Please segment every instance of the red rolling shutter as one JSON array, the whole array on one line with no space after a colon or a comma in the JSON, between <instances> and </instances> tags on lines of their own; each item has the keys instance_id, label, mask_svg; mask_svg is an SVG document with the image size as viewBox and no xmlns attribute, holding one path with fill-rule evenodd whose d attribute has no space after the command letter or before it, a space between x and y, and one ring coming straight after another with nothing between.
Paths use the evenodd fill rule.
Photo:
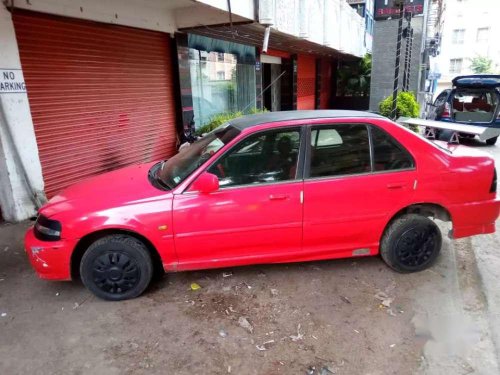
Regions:
<instances>
[{"instance_id":1,"label":"red rolling shutter","mask_svg":"<svg viewBox=\"0 0 500 375\"><path fill-rule=\"evenodd\" d=\"M43 172L46 193L49 198L62 189L78 181L100 173L132 164L146 162L171 156L175 153L176 134L170 39L168 34L16 10L13 16L20 54Z\"/></svg>"},{"instance_id":2,"label":"red rolling shutter","mask_svg":"<svg viewBox=\"0 0 500 375\"><path fill-rule=\"evenodd\" d=\"M316 64L315 57L311 55L298 55L297 80L297 110L310 109L315 109L315 94Z\"/></svg>"}]
</instances>

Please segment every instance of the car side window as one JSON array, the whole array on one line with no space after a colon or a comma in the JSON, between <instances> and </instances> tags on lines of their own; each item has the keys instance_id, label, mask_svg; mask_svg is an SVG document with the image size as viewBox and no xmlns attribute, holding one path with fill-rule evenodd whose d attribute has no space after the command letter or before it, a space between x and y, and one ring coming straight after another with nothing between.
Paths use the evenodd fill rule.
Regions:
<instances>
[{"instance_id":1,"label":"car side window","mask_svg":"<svg viewBox=\"0 0 500 375\"><path fill-rule=\"evenodd\" d=\"M435 107L439 107L443 105L445 102L448 96L448 92L442 92L436 99L434 105Z\"/></svg>"},{"instance_id":2,"label":"car side window","mask_svg":"<svg viewBox=\"0 0 500 375\"><path fill-rule=\"evenodd\" d=\"M309 177L318 177L333 176L365 173L371 171L370 152L369 139L367 126L362 124L339 124L331 126L322 126L317 128L313 128L311 132L311 143Z\"/></svg>"},{"instance_id":3,"label":"car side window","mask_svg":"<svg viewBox=\"0 0 500 375\"><path fill-rule=\"evenodd\" d=\"M374 168L375 171L383 171L403 169L414 168L414 161L410 154L390 135L378 127L372 126L371 129L372 142L373 146Z\"/></svg>"},{"instance_id":4,"label":"car side window","mask_svg":"<svg viewBox=\"0 0 500 375\"><path fill-rule=\"evenodd\" d=\"M221 187L226 187L242 185L265 183L292 180L296 178L297 170L298 157L300 145L300 129L294 130L287 129L283 130L267 131L249 136L236 145L212 165L207 171L216 175L219 179L219 183Z\"/></svg>"}]
</instances>

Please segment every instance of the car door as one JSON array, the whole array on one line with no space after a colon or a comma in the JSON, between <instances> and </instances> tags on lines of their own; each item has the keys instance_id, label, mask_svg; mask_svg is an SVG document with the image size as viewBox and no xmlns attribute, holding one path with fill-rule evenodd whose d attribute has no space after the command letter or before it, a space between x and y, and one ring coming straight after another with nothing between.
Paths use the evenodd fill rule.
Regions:
<instances>
[{"instance_id":1,"label":"car door","mask_svg":"<svg viewBox=\"0 0 500 375\"><path fill-rule=\"evenodd\" d=\"M287 254L300 252L302 236L302 209L301 198L303 183L298 161L304 158L301 149L301 127L294 127L260 132L249 135L229 150L207 168L208 172L216 175L219 179L220 189L210 194L187 191L174 197L174 216L175 246L179 261L179 269L206 268L275 261L286 258Z\"/></svg>"},{"instance_id":2,"label":"car door","mask_svg":"<svg viewBox=\"0 0 500 375\"><path fill-rule=\"evenodd\" d=\"M357 255L366 255L376 253L381 234L388 217L404 202L412 200L415 165L412 157L394 138L378 127L365 124L334 124L312 127L309 145L310 149L306 163L304 186L304 223L303 250L313 258L343 257Z\"/></svg>"}]
</instances>

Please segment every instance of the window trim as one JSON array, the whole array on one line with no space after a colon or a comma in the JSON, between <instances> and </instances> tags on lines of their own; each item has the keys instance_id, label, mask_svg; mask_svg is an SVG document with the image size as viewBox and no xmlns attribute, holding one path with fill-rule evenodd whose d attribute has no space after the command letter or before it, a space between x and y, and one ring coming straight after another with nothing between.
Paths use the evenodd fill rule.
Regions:
<instances>
[{"instance_id":1,"label":"window trim","mask_svg":"<svg viewBox=\"0 0 500 375\"><path fill-rule=\"evenodd\" d=\"M297 131L299 132L299 152L297 158L297 171L294 179L280 181L266 182L255 184L246 184L231 186L220 186L218 191L230 189L235 189L245 187L271 185L301 182L304 178L304 156L306 143L304 142L307 135L307 126L301 125L277 127L270 129L264 129L251 132L240 139L233 145L225 151L205 167L203 169L200 174L208 171L212 166L216 165L219 161L236 148L243 142L244 142L249 138L261 134L276 132ZM190 192L189 189L196 179L194 179L186 188L182 194L199 193L197 192Z\"/></svg>"},{"instance_id":2,"label":"window trim","mask_svg":"<svg viewBox=\"0 0 500 375\"><path fill-rule=\"evenodd\" d=\"M410 171L417 171L417 166L415 158L411 152L405 147L393 136L384 129L371 123L356 122L350 123L338 122L334 122L329 124L312 124L305 127L308 129L308 134L306 146L308 147L304 160L304 181L319 181L331 179L336 179L348 177L367 176L371 175L388 174ZM312 145L310 143L312 130L316 128L328 127L334 127L340 125L354 125L352 124L363 125L366 127L369 139L370 165L371 171L367 172L316 177L310 177ZM374 170L374 153L373 146L372 129L374 127L388 135L401 149L405 153L410 157L413 162L413 167L409 168L377 171Z\"/></svg>"},{"instance_id":3,"label":"window trim","mask_svg":"<svg viewBox=\"0 0 500 375\"><path fill-rule=\"evenodd\" d=\"M413 167L409 168L395 169L391 170L375 171L374 168L375 163L374 162L374 153L373 149L372 149L371 154L373 164L372 167L372 173L387 172L392 172L406 170L416 170L417 168L416 161L414 157L407 148L402 145L397 139L384 129L378 126L369 123L368 128L369 126L370 147L373 148L373 142L372 133L371 133L373 128L376 128L383 133L391 138L402 151L404 153L412 160Z\"/></svg>"}]
</instances>

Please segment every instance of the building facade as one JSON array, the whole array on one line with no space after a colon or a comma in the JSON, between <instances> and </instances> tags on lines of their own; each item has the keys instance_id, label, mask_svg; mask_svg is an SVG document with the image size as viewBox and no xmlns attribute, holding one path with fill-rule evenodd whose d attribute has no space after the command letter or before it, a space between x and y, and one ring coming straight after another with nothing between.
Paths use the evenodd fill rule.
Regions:
<instances>
[{"instance_id":1,"label":"building facade","mask_svg":"<svg viewBox=\"0 0 500 375\"><path fill-rule=\"evenodd\" d=\"M266 0L256 1L186 0L138 2L134 0L83 0L77 3L70 0L32 0L28 2L7 1L0 5L0 207L4 219L15 221L31 217L40 205L68 186L89 177L129 165L167 158L176 152L178 144L217 113L229 111L246 111L264 107L271 110L329 108L330 88L336 61L360 58L365 54L365 21L343 0Z\"/></svg>"},{"instance_id":2,"label":"building facade","mask_svg":"<svg viewBox=\"0 0 500 375\"><path fill-rule=\"evenodd\" d=\"M441 48L441 53L434 63L434 69L439 76L437 83L436 95L445 89L450 88L452 79L460 75L474 74L471 65L474 58L483 57L492 61L492 73L500 73L500 45L494 41L500 32L500 26L498 20L498 15L500 11L500 2L496 0L446 0L446 14L443 29Z\"/></svg>"},{"instance_id":3,"label":"building facade","mask_svg":"<svg viewBox=\"0 0 500 375\"><path fill-rule=\"evenodd\" d=\"M393 5L393 0L375 0L375 21L373 46L370 101L370 110L378 111L380 102L393 93L399 16L399 8ZM398 85L399 90L403 90L403 75L405 63L405 52L408 44L411 54L409 63L408 90L414 93L418 100L423 103L425 94L426 62L427 13L429 1L425 0L406 1L406 10L412 13L411 24L412 34L403 38L401 46L400 70ZM406 18L403 22L403 28L409 27Z\"/></svg>"},{"instance_id":4,"label":"building facade","mask_svg":"<svg viewBox=\"0 0 500 375\"><path fill-rule=\"evenodd\" d=\"M356 10L359 15L364 18L365 22L365 33L364 40L365 46L367 53L371 53L372 49L374 28L375 19L374 21L374 0L347 0L349 4L352 8Z\"/></svg>"}]
</instances>

